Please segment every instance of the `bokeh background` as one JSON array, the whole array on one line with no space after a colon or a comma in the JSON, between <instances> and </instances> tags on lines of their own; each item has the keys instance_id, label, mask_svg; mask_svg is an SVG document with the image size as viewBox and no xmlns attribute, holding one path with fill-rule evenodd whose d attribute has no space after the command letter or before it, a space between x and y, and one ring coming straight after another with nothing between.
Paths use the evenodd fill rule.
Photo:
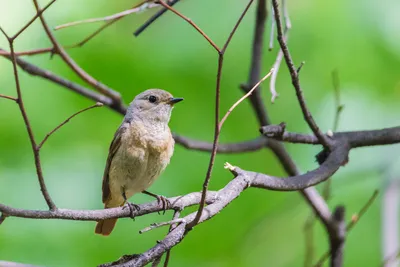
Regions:
<instances>
[{"instance_id":1,"label":"bokeh background","mask_svg":"<svg viewBox=\"0 0 400 267\"><path fill-rule=\"evenodd\" d=\"M293 28L290 34L289 46L296 64L306 61L301 73L301 82L309 105L317 121L324 131L332 128L335 108L331 72L337 68L340 77L342 101L345 106L339 125L340 130L376 129L400 124L400 49L399 18L400 2L395 0L373 1L307 1L288 1ZM197 139L213 141L213 113L217 55L207 42L184 21L172 14L166 14L136 39L131 33L156 11L151 10L129 16L109 28L83 47L67 50L76 62L94 77L120 92L127 104L138 93L148 88L162 88L186 99L175 108L170 125L174 132ZM197 227L172 252L171 266L302 266L304 258L304 223L311 211L299 193L284 193L249 189L213 219ZM115 260L122 255L143 252L164 236L168 228L162 228L140 235L138 231L151 223L168 220L173 213L167 212L164 216L155 214L131 220L122 218L111 236L105 238L94 234L94 222L8 218L0 228L0 259L49 266L92 266ZM48 140L41 153L45 179L54 201L60 208L83 209L101 209L101 180L110 140L123 117L105 107L87 112L74 119ZM35 174L33 159L27 135L17 105L0 98L0 202L14 207L30 209L46 209ZM351 152L350 163L333 177L331 207L341 203L346 206L348 219L363 206L375 189L383 190L390 180L399 178L399 146L355 150ZM92 104L89 100L49 82L20 71L21 83L26 106L37 140L43 138L47 132L73 113ZM151 187L151 191L168 196L173 196L201 190L210 154L186 150L178 145L170 165L160 179ZM243 94L238 86L247 80L255 14L253 5L228 49L222 79L222 113ZM212 0L192 1L178 3L175 7L191 18L219 45L224 42L247 1ZM346 240L345 266L378 266L381 261L381 194ZM44 14L52 27L75 20L109 15L129 8L133 1L59 0ZM291 131L310 132L303 119L284 63L276 83L280 97L271 105L267 81L264 85L262 94L273 122L285 121ZM282 176L286 174L269 150L237 155L217 155L210 188L217 191L233 178L223 167L223 163L227 161L242 168ZM249 103L245 102L234 111L223 128L221 142L242 141L258 137L258 125ZM33 3L27 0L0 0L0 25L10 34L14 33L34 15ZM16 51L48 47L50 43L38 20L16 42ZM85 84L56 56L40 55L26 58L31 62L78 83ZM314 156L319 148L301 145L286 145L303 172L315 168ZM55 33L62 45L73 44L90 34L99 24L74 26ZM0 57L0 94L15 95L12 66L8 60ZM315 234L315 254L318 258L329 246L321 225L317 222ZM265 32L266 36L263 71L268 72L277 54L277 43L272 51L268 52L270 18ZM139 203L153 200L148 196L138 195L130 200ZM0 48L8 48L5 38L0 37Z\"/></svg>"}]
</instances>

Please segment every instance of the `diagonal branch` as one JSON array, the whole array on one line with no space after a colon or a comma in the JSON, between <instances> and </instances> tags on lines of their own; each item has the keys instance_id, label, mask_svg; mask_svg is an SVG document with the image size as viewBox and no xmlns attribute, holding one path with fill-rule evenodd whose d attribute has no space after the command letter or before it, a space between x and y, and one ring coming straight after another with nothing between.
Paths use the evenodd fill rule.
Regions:
<instances>
[{"instance_id":1,"label":"diagonal branch","mask_svg":"<svg viewBox=\"0 0 400 267\"><path fill-rule=\"evenodd\" d=\"M277 30L277 38L281 48L288 68L291 75L292 83L295 88L297 97L305 120L313 132L315 136L317 136L321 143L326 149L330 150L332 145L326 137L321 131L315 122L307 106L304 98L303 93L299 80L298 73L295 67L287 46L282 28L279 8L277 0L272 0Z\"/></svg>"},{"instance_id":2,"label":"diagonal branch","mask_svg":"<svg viewBox=\"0 0 400 267\"><path fill-rule=\"evenodd\" d=\"M47 23L42 14L40 14L39 17L42 23L44 29L46 33L53 45L56 51L67 65L82 79L93 87L101 93L109 97L115 101L115 103L121 103L121 97L119 93L106 86L95 79L83 70L68 54L63 47L59 44ZM39 5L37 0L33 0L33 2L38 13L40 10Z\"/></svg>"},{"instance_id":3,"label":"diagonal branch","mask_svg":"<svg viewBox=\"0 0 400 267\"><path fill-rule=\"evenodd\" d=\"M73 118L81 113L94 108L103 106L103 104L99 102L97 102L97 103L91 106L81 110L75 113L69 117L64 121L47 134L37 147L38 150L40 150L44 144L52 134L53 134L63 126L67 123Z\"/></svg>"}]
</instances>

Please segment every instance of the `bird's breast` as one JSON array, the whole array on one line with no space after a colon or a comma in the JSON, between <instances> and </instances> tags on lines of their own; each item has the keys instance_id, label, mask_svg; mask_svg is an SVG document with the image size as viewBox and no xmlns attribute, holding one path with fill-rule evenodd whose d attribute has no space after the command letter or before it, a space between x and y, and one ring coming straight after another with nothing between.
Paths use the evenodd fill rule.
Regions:
<instances>
[{"instance_id":1,"label":"bird's breast","mask_svg":"<svg viewBox=\"0 0 400 267\"><path fill-rule=\"evenodd\" d=\"M174 150L174 141L168 128L165 132L154 135L137 127L130 127L124 134L121 139L121 145L113 159L110 171L110 182L114 181L113 191L117 191L124 187L127 198L137 193L147 189L159 176L169 163Z\"/></svg>"}]
</instances>

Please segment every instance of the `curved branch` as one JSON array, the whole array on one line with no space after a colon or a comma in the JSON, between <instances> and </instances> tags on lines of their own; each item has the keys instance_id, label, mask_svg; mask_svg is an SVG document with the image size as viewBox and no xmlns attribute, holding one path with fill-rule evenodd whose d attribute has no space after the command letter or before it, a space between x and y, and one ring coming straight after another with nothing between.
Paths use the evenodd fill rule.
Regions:
<instances>
[{"instance_id":1,"label":"curved branch","mask_svg":"<svg viewBox=\"0 0 400 267\"><path fill-rule=\"evenodd\" d=\"M320 183L326 180L334 174L339 168L347 163L350 148L346 142L340 145L335 147L329 155L323 164L322 164L316 169L301 175L294 176L282 179L281 178L243 170L237 167L231 170L238 175L244 175L252 179L251 186L261 188L278 191L293 191L302 190Z\"/></svg>"}]
</instances>

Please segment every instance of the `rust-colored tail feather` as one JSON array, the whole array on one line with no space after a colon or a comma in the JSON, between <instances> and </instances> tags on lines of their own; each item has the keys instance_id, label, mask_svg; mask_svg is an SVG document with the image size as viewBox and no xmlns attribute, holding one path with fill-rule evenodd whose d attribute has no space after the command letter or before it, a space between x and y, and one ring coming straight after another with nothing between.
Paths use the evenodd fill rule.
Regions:
<instances>
[{"instance_id":1,"label":"rust-colored tail feather","mask_svg":"<svg viewBox=\"0 0 400 267\"><path fill-rule=\"evenodd\" d=\"M95 231L96 234L100 234L104 236L106 236L110 235L110 234L114 228L117 221L116 217L111 219L107 219L103 220L97 222L96 226Z\"/></svg>"}]
</instances>

